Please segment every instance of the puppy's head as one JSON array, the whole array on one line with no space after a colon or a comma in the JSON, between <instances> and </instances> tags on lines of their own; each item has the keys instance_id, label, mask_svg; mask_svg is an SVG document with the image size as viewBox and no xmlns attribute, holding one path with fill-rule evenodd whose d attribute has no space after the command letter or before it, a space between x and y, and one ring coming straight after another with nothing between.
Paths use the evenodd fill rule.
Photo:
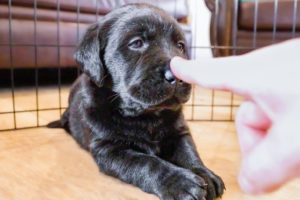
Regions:
<instances>
[{"instance_id":1,"label":"puppy's head","mask_svg":"<svg viewBox=\"0 0 300 200\"><path fill-rule=\"evenodd\" d=\"M166 109L175 109L188 100L190 94L191 86L175 78L170 69L170 60L175 56L187 57L187 53L186 44L183 32L175 20L163 11L155 7L143 4L132 4L120 8L113 11L107 15L98 23L91 26L87 31L75 55L75 58L83 68L83 70L91 79L96 84L101 88L105 82L106 77L110 77L112 81L112 91L116 93L119 97L119 107L123 114L128 115L137 115L144 112L155 111Z\"/></svg>"}]
</instances>

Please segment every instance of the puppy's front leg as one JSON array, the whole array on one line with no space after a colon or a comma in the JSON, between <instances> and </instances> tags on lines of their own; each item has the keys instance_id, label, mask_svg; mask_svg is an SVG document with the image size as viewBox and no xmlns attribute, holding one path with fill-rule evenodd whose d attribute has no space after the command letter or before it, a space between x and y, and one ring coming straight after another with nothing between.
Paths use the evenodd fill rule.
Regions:
<instances>
[{"instance_id":1,"label":"puppy's front leg","mask_svg":"<svg viewBox=\"0 0 300 200\"><path fill-rule=\"evenodd\" d=\"M165 143L164 148L169 150L171 149L174 151L168 151L166 160L168 160L173 163L184 168L189 169L203 178L204 178L208 185L207 192L206 200L210 200L222 196L225 186L221 178L206 167L201 160L196 150L194 143L190 134L186 133L172 139Z\"/></svg>"},{"instance_id":2,"label":"puppy's front leg","mask_svg":"<svg viewBox=\"0 0 300 200\"><path fill-rule=\"evenodd\" d=\"M205 188L206 184L204 180L189 170L182 168L176 166L155 156L142 153L134 150L128 146L124 145L114 144L110 141L97 139L91 144L91 152L100 169L107 174L118 178L126 182L137 186L146 192L153 193L159 196L161 200L173 200L177 199L184 200L203 200L206 195L206 190Z\"/></svg>"}]
</instances>

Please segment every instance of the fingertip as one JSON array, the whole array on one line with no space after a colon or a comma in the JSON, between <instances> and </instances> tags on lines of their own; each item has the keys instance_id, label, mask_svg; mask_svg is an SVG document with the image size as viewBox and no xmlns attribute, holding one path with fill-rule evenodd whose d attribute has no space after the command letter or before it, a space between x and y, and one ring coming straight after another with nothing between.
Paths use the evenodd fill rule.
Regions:
<instances>
[{"instance_id":1,"label":"fingertip","mask_svg":"<svg viewBox=\"0 0 300 200\"><path fill-rule=\"evenodd\" d=\"M173 73L177 78L182 80L186 82L192 83L192 77L190 77L191 71L191 69L187 68L188 63L189 64L187 60L183 58L179 57L175 57L171 60L170 65L171 70Z\"/></svg>"},{"instance_id":2,"label":"fingertip","mask_svg":"<svg viewBox=\"0 0 300 200\"><path fill-rule=\"evenodd\" d=\"M274 147L278 146L268 137L266 137L257 144L250 152L243 156L239 178L239 184L242 190L247 193L251 194L258 195L265 193L271 192L277 189L290 178L289 175L290 171L288 165L284 165L281 163L288 163L281 159L280 156Z\"/></svg>"},{"instance_id":3,"label":"fingertip","mask_svg":"<svg viewBox=\"0 0 300 200\"><path fill-rule=\"evenodd\" d=\"M239 177L238 178L238 183L242 191L248 194L255 195L261 195L263 194L272 192L279 188L280 188L281 184L267 184L265 185L258 182L252 180L252 179L256 179L257 181L261 180L262 177L266 177L268 175L261 175L260 177L256 177L248 178L250 177L248 173L240 173ZM243 169L240 171L244 171Z\"/></svg>"},{"instance_id":4,"label":"fingertip","mask_svg":"<svg viewBox=\"0 0 300 200\"><path fill-rule=\"evenodd\" d=\"M255 191L252 184L249 181L243 174L240 174L239 178L238 176L238 181L239 185L243 192L244 191L246 193L250 194L254 194L255 192Z\"/></svg>"},{"instance_id":5,"label":"fingertip","mask_svg":"<svg viewBox=\"0 0 300 200\"><path fill-rule=\"evenodd\" d=\"M172 71L172 72L176 74L178 70L182 65L182 61L184 61L184 59L180 57L176 56L177 57L172 58L170 62L170 67Z\"/></svg>"},{"instance_id":6,"label":"fingertip","mask_svg":"<svg viewBox=\"0 0 300 200\"><path fill-rule=\"evenodd\" d=\"M238 178L238 183L242 191L248 194L255 195L259 195L265 193L265 192L263 189L262 185L260 185L260 180L262 176L258 176L259 173L255 172L253 172L251 166L249 166L245 161L247 160L247 156L242 162L239 175Z\"/></svg>"}]
</instances>

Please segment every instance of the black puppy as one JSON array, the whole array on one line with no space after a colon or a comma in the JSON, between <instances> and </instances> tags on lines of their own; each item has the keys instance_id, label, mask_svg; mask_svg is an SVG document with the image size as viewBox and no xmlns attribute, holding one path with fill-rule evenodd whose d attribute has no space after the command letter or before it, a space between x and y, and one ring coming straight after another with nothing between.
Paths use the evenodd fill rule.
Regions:
<instances>
[{"instance_id":1,"label":"black puppy","mask_svg":"<svg viewBox=\"0 0 300 200\"><path fill-rule=\"evenodd\" d=\"M87 31L75 55L75 59L82 67L84 73L77 80L72 87L69 100L69 106L60 121L50 123L49 127L61 126L65 128L76 140L83 147L91 152L101 171L107 174L139 187L144 191L158 195L163 200L201 200L205 199L210 200L223 195L224 185L222 179L205 167L198 155L182 114L181 105L189 99L191 86L175 78L170 70L169 64L172 57L177 56L186 57L186 51L184 35L176 21L163 11L155 7L143 4L132 4L117 9L107 15L98 23L91 26Z\"/></svg>"}]
</instances>

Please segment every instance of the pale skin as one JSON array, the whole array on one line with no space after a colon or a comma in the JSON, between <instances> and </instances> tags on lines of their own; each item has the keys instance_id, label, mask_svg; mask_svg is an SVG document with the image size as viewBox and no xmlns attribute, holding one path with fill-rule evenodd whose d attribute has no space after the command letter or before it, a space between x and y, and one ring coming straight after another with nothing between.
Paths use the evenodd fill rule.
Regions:
<instances>
[{"instance_id":1,"label":"pale skin","mask_svg":"<svg viewBox=\"0 0 300 200\"><path fill-rule=\"evenodd\" d=\"M186 60L176 57L171 60L171 68L174 74L179 78L190 83L194 83L207 88L230 91L246 98L240 107L236 117L236 125L242 156L242 160L239 177L239 182L240 186L245 192L253 194L259 194L273 191L292 179L300 176L300 39L294 39L282 43L266 47L241 56L237 56L222 58L209 58L198 60Z\"/></svg>"}]
</instances>

